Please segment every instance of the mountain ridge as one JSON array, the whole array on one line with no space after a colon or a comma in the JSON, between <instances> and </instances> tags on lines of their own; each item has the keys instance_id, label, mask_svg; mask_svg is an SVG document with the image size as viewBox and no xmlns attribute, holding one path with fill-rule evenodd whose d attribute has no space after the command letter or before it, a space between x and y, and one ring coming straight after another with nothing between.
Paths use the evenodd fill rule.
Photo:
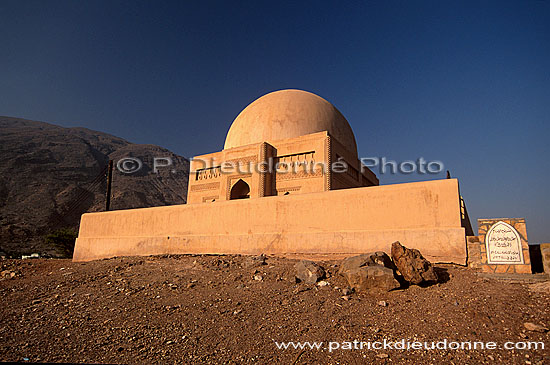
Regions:
<instances>
[{"instance_id":1,"label":"mountain ridge","mask_svg":"<svg viewBox=\"0 0 550 365\"><path fill-rule=\"evenodd\" d=\"M136 144L110 134L81 127L64 127L45 122L6 116L0 116L0 178L0 251L13 257L36 252L46 256L59 256L59 251L44 242L44 235L61 228L77 229L81 213L105 210L106 180L104 176L109 160L114 160L111 206L112 210L179 204L186 203L189 163L187 159L159 146L148 144ZM117 166L117 162L128 158L139 159L142 163L141 169L133 173L123 173ZM173 165L153 171L153 158L162 158L171 161Z\"/></svg>"}]
</instances>

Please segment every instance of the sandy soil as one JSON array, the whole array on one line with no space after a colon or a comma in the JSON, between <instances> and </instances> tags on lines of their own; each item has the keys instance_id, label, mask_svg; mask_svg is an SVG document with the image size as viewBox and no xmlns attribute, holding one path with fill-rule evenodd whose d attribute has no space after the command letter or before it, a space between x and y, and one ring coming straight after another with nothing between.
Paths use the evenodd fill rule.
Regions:
<instances>
[{"instance_id":1,"label":"sandy soil","mask_svg":"<svg viewBox=\"0 0 550 365\"><path fill-rule=\"evenodd\" d=\"M550 326L550 293L546 290L533 290L529 284L505 282L479 276L469 269L450 266L438 266L443 282L426 288L414 286L386 293L365 294L353 292L348 300L342 298L346 283L337 274L337 262L321 262L328 272L327 286L296 284L294 277L294 260L268 257L264 266L250 267L251 259L239 256L209 256L192 255L132 258L118 258L87 263L73 263L68 260L0 260L4 277L0 282L0 361L131 363L330 363L334 364L375 363L439 363L470 364L485 363L550 364L550 334L525 329L524 323L529 322L546 327ZM384 341L393 341L494 341L500 348L506 341L536 341L545 343L546 350L468 350L328 349L329 342L360 341ZM276 341L324 341L320 349L278 349Z\"/></svg>"}]
</instances>

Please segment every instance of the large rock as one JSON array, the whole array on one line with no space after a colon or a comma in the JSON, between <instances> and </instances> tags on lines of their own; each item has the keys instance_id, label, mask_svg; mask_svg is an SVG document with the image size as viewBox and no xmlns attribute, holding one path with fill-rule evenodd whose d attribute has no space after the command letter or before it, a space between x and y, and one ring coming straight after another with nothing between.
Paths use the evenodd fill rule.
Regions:
<instances>
[{"instance_id":1,"label":"large rock","mask_svg":"<svg viewBox=\"0 0 550 365\"><path fill-rule=\"evenodd\" d=\"M348 282L351 288L357 291L367 291L378 290L389 291L400 287L400 283L395 279L394 272L392 269L379 265L374 265L370 266L364 266L343 271L342 274Z\"/></svg>"},{"instance_id":2,"label":"large rock","mask_svg":"<svg viewBox=\"0 0 550 365\"><path fill-rule=\"evenodd\" d=\"M431 263L423 257L419 250L413 249L409 249L405 247L398 241L397 241L392 244L391 253L391 257L395 265L403 277L403 279L412 284L416 285L427 282L437 282L437 276Z\"/></svg>"},{"instance_id":3,"label":"large rock","mask_svg":"<svg viewBox=\"0 0 550 365\"><path fill-rule=\"evenodd\" d=\"M347 258L343 260L340 266L340 274L346 278L350 287L358 291L383 290L387 291L401 287L397 280L394 273L395 267L389 256L383 252L380 251L372 253L364 254Z\"/></svg>"},{"instance_id":4,"label":"large rock","mask_svg":"<svg viewBox=\"0 0 550 365\"><path fill-rule=\"evenodd\" d=\"M325 272L323 268L314 262L306 260L303 260L295 264L295 268L296 272L295 276L298 280L307 284L314 284L318 281L325 277Z\"/></svg>"},{"instance_id":5,"label":"large rock","mask_svg":"<svg viewBox=\"0 0 550 365\"><path fill-rule=\"evenodd\" d=\"M376 251L378 252L364 254L356 256L346 258L341 262L340 269L340 273L353 269L365 266L373 266L377 265L385 267L392 269L395 269L395 266L391 260L391 259L386 253L381 251Z\"/></svg>"}]
</instances>

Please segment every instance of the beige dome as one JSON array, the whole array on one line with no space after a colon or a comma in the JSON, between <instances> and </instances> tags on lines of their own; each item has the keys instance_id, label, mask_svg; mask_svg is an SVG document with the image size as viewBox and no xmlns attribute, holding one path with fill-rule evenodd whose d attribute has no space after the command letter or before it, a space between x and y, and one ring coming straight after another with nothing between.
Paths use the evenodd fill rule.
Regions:
<instances>
[{"instance_id":1,"label":"beige dome","mask_svg":"<svg viewBox=\"0 0 550 365\"><path fill-rule=\"evenodd\" d=\"M237 117L232 124L227 134L224 147L226 149L267 141L273 141L301 136L318 132L327 131L348 149L353 154L357 155L357 148L353 131L345 118L332 104L315 94L300 90L281 90L264 95L246 107Z\"/></svg>"}]
</instances>

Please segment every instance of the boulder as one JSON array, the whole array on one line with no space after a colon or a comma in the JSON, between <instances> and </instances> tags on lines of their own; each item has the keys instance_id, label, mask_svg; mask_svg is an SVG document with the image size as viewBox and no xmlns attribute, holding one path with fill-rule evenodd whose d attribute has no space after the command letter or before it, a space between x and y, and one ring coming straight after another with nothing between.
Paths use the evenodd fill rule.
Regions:
<instances>
[{"instance_id":1,"label":"boulder","mask_svg":"<svg viewBox=\"0 0 550 365\"><path fill-rule=\"evenodd\" d=\"M403 277L403 279L412 284L418 285L419 284L429 282L437 282L437 276L431 263L423 257L419 250L413 249L409 249L405 247L398 241L397 241L392 244L391 255L393 262Z\"/></svg>"},{"instance_id":2,"label":"boulder","mask_svg":"<svg viewBox=\"0 0 550 365\"><path fill-rule=\"evenodd\" d=\"M345 258L341 263L339 271L341 274L349 270L365 266L373 266L377 265L385 267L392 269L395 269L395 266L392 261L390 257L385 253L381 251L376 251L378 252L369 253L351 257Z\"/></svg>"},{"instance_id":3,"label":"boulder","mask_svg":"<svg viewBox=\"0 0 550 365\"><path fill-rule=\"evenodd\" d=\"M307 284L314 284L325 277L325 272L323 268L314 262L306 260L303 260L295 264L295 268L296 272L295 276L298 280Z\"/></svg>"},{"instance_id":4,"label":"boulder","mask_svg":"<svg viewBox=\"0 0 550 365\"><path fill-rule=\"evenodd\" d=\"M372 253L364 254L347 258L342 261L340 268L339 273L346 278L350 287L358 291L382 290L387 291L401 287L394 274L395 267L390 258L386 253L379 251Z\"/></svg>"},{"instance_id":5,"label":"boulder","mask_svg":"<svg viewBox=\"0 0 550 365\"><path fill-rule=\"evenodd\" d=\"M342 274L348 282L350 287L358 291L366 291L379 290L388 291L399 288L401 286L394 276L394 272L392 269L379 265L372 265L370 266L363 266L346 270L342 272Z\"/></svg>"}]
</instances>

